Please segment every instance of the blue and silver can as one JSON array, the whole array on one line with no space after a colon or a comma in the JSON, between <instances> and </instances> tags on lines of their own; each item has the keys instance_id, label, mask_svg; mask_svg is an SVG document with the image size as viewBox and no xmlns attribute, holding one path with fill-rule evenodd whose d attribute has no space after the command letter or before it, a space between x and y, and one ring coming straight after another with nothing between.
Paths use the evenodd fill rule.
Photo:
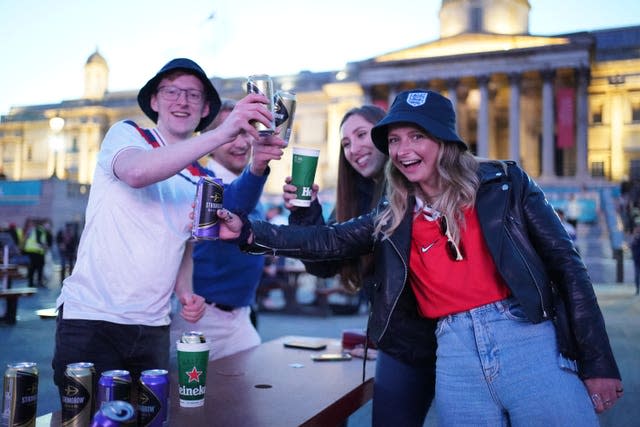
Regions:
<instances>
[{"instance_id":1,"label":"blue and silver can","mask_svg":"<svg viewBox=\"0 0 640 427\"><path fill-rule=\"evenodd\" d=\"M195 202L192 236L199 240L217 240L219 237L219 230L220 226L217 211L223 207L223 184L221 179L209 177L201 177L198 183Z\"/></svg>"},{"instance_id":2,"label":"blue and silver can","mask_svg":"<svg viewBox=\"0 0 640 427\"><path fill-rule=\"evenodd\" d=\"M116 400L107 402L97 411L92 420L90 427L131 427L135 426L135 411L132 405L127 402L119 400Z\"/></svg>"},{"instance_id":3,"label":"blue and silver can","mask_svg":"<svg viewBox=\"0 0 640 427\"><path fill-rule=\"evenodd\" d=\"M97 397L98 409L102 408L105 403L116 400L129 402L131 399L131 376L128 370L110 370L102 373L98 385Z\"/></svg>"},{"instance_id":4,"label":"blue and silver can","mask_svg":"<svg viewBox=\"0 0 640 427\"><path fill-rule=\"evenodd\" d=\"M168 426L169 388L169 375L167 370L161 369L153 369L142 371L140 379L140 386L138 396L138 427L164 427Z\"/></svg>"}]
</instances>

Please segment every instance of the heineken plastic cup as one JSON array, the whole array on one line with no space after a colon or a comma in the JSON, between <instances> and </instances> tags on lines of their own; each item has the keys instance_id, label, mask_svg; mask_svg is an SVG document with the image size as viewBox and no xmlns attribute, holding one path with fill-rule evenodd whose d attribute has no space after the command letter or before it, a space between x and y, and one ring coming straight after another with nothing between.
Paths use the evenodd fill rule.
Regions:
<instances>
[{"instance_id":1,"label":"heineken plastic cup","mask_svg":"<svg viewBox=\"0 0 640 427\"><path fill-rule=\"evenodd\" d=\"M209 351L208 343L186 343L177 341L178 384L180 407L196 407L203 406L206 392L206 379Z\"/></svg>"},{"instance_id":2,"label":"heineken plastic cup","mask_svg":"<svg viewBox=\"0 0 640 427\"><path fill-rule=\"evenodd\" d=\"M311 202L312 185L314 181L318 160L319 150L315 149L299 147L293 147L292 174L292 184L297 187L296 194L296 199L291 200L291 204L295 206L306 207L310 206Z\"/></svg>"}]
</instances>

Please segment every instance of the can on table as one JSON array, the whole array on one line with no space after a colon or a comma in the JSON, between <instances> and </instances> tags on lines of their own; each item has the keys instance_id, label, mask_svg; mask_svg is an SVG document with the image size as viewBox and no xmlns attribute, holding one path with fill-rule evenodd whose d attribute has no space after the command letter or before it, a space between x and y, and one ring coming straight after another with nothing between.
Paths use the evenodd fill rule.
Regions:
<instances>
[{"instance_id":1,"label":"can on table","mask_svg":"<svg viewBox=\"0 0 640 427\"><path fill-rule=\"evenodd\" d=\"M140 387L138 397L138 427L166 427L168 423L169 393L169 375L167 370L161 369L153 369L142 371L140 379Z\"/></svg>"},{"instance_id":2,"label":"can on table","mask_svg":"<svg viewBox=\"0 0 640 427\"><path fill-rule=\"evenodd\" d=\"M61 397L61 419L63 427L85 427L89 425L96 408L96 396L97 378L94 364L90 362L78 362L68 364L64 375L64 379Z\"/></svg>"},{"instance_id":3,"label":"can on table","mask_svg":"<svg viewBox=\"0 0 640 427\"><path fill-rule=\"evenodd\" d=\"M180 342L185 343L204 343L206 342L206 338L203 333L204 332L198 331L187 331L189 332L184 332L181 337Z\"/></svg>"},{"instance_id":4,"label":"can on table","mask_svg":"<svg viewBox=\"0 0 640 427\"><path fill-rule=\"evenodd\" d=\"M194 218L192 230L192 236L199 240L217 240L219 237L219 228L220 226L217 211L223 207L223 184L221 179L210 177L201 177L197 186L194 211Z\"/></svg>"},{"instance_id":5,"label":"can on table","mask_svg":"<svg viewBox=\"0 0 640 427\"><path fill-rule=\"evenodd\" d=\"M128 370L110 370L102 373L98 383L97 402L97 408L100 409L105 403L116 400L129 402L131 399L131 376Z\"/></svg>"},{"instance_id":6,"label":"can on table","mask_svg":"<svg viewBox=\"0 0 640 427\"><path fill-rule=\"evenodd\" d=\"M34 427L36 422L37 399L38 389L38 373L37 364L32 362L9 363L4 374L3 396L2 413L0 417L0 425L11 427L17 426L24 427Z\"/></svg>"},{"instance_id":7,"label":"can on table","mask_svg":"<svg viewBox=\"0 0 640 427\"><path fill-rule=\"evenodd\" d=\"M292 131L292 127L296 108L296 94L293 92L280 90L276 92L274 102L274 108L275 124L276 128L280 128L279 136L285 141L285 147L288 145Z\"/></svg>"},{"instance_id":8,"label":"can on table","mask_svg":"<svg viewBox=\"0 0 640 427\"><path fill-rule=\"evenodd\" d=\"M274 93L273 82L270 76L265 74L260 74L258 75L252 75L248 77L246 85L247 93L257 93L262 94L270 101L266 108L274 115ZM266 126L262 123L257 121L253 121L252 124L258 131L260 135L272 135L275 131L275 116L270 125L271 126Z\"/></svg>"},{"instance_id":9,"label":"can on table","mask_svg":"<svg viewBox=\"0 0 640 427\"><path fill-rule=\"evenodd\" d=\"M129 402L118 400L105 402L103 406L96 412L89 427L114 427L135 426L135 411L133 407Z\"/></svg>"}]
</instances>

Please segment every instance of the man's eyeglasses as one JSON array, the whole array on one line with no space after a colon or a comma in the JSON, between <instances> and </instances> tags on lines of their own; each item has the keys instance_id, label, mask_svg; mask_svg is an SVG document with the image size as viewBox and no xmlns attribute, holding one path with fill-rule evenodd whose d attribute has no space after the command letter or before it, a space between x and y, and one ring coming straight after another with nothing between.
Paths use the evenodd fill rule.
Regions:
<instances>
[{"instance_id":1,"label":"man's eyeglasses","mask_svg":"<svg viewBox=\"0 0 640 427\"><path fill-rule=\"evenodd\" d=\"M453 239L448 227L446 216L442 215L440 218L440 230L443 236L447 237L446 249L450 257L455 261L459 261L463 260L463 256L460 249Z\"/></svg>"},{"instance_id":2,"label":"man's eyeglasses","mask_svg":"<svg viewBox=\"0 0 640 427\"><path fill-rule=\"evenodd\" d=\"M204 94L200 90L194 89L181 89L177 87L173 86L164 86L158 88L158 92L163 99L167 101L177 101L184 91L187 102L193 104L197 104L202 102Z\"/></svg>"}]
</instances>

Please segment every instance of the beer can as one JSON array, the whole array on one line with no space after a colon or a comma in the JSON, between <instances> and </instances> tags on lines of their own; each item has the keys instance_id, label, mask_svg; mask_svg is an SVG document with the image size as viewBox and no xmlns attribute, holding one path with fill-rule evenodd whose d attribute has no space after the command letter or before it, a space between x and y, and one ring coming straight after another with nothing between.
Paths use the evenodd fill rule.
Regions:
<instances>
[{"instance_id":1,"label":"beer can","mask_svg":"<svg viewBox=\"0 0 640 427\"><path fill-rule=\"evenodd\" d=\"M134 427L136 423L135 411L133 407L129 402L118 400L114 400L105 403L95 414L91 422L90 427Z\"/></svg>"},{"instance_id":2,"label":"beer can","mask_svg":"<svg viewBox=\"0 0 640 427\"><path fill-rule=\"evenodd\" d=\"M140 386L138 396L138 427L166 427L168 423L169 393L169 375L167 370L161 369L153 369L142 371L140 379Z\"/></svg>"},{"instance_id":3,"label":"beer can","mask_svg":"<svg viewBox=\"0 0 640 427\"><path fill-rule=\"evenodd\" d=\"M285 147L287 146L291 135L296 106L296 94L292 92L280 90L275 93L274 106L275 124L276 128L280 128L279 136L285 141Z\"/></svg>"},{"instance_id":4,"label":"beer can","mask_svg":"<svg viewBox=\"0 0 640 427\"><path fill-rule=\"evenodd\" d=\"M35 427L36 423L37 398L38 390L38 373L37 364L32 362L9 363L4 374L3 395L2 412L0 420L0 425L11 427L18 426L31 427Z\"/></svg>"},{"instance_id":5,"label":"beer can","mask_svg":"<svg viewBox=\"0 0 640 427\"><path fill-rule=\"evenodd\" d=\"M261 74L259 75L252 75L248 77L246 85L247 93L257 93L262 94L270 101L266 108L274 115L274 93L273 82L270 76L265 74ZM270 126L266 126L260 122L256 121L252 121L252 125L257 129L260 135L270 135L274 133L275 129L275 117Z\"/></svg>"},{"instance_id":6,"label":"beer can","mask_svg":"<svg viewBox=\"0 0 640 427\"><path fill-rule=\"evenodd\" d=\"M219 228L220 226L217 211L223 207L223 184L221 179L209 177L201 177L198 183L197 187L194 212L194 220L192 230L192 236L199 240L217 240L219 237Z\"/></svg>"},{"instance_id":7,"label":"beer can","mask_svg":"<svg viewBox=\"0 0 640 427\"><path fill-rule=\"evenodd\" d=\"M61 419L63 427L86 427L90 423L96 408L96 396L97 378L94 364L89 362L68 363L64 376L64 380L61 397Z\"/></svg>"},{"instance_id":8,"label":"beer can","mask_svg":"<svg viewBox=\"0 0 640 427\"><path fill-rule=\"evenodd\" d=\"M97 400L97 407L102 408L105 403L116 400L129 402L131 399L131 376L128 370L110 370L102 373L98 383Z\"/></svg>"},{"instance_id":9,"label":"beer can","mask_svg":"<svg viewBox=\"0 0 640 427\"><path fill-rule=\"evenodd\" d=\"M206 339L203 333L199 331L190 331L188 332L184 332L181 337L181 342L184 343L205 343Z\"/></svg>"}]
</instances>

